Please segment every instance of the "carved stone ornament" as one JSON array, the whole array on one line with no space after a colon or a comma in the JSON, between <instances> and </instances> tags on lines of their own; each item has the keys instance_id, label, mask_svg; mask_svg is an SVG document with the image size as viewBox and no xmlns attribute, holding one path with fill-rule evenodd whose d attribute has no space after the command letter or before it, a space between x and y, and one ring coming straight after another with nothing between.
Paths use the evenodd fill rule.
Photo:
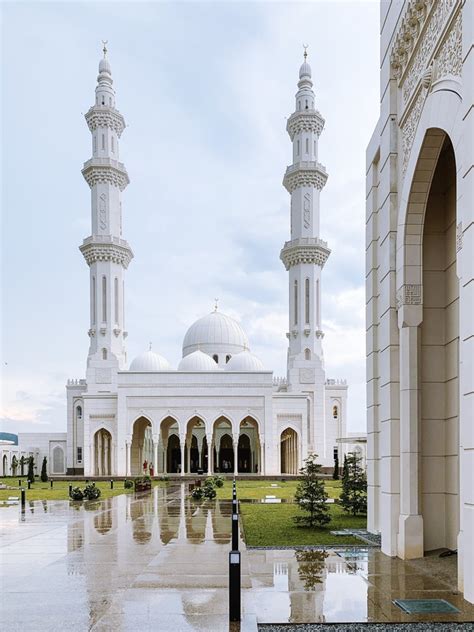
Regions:
<instances>
[{"instance_id":1,"label":"carved stone ornament","mask_svg":"<svg viewBox=\"0 0 474 632\"><path fill-rule=\"evenodd\" d=\"M88 336L90 337L94 337L96 333L96 329L94 328L90 328L88 331Z\"/></svg>"},{"instance_id":2,"label":"carved stone ornament","mask_svg":"<svg viewBox=\"0 0 474 632\"><path fill-rule=\"evenodd\" d=\"M457 224L456 229L456 252L458 252L462 249L463 245L463 229L462 222L461 222Z\"/></svg>"},{"instance_id":3,"label":"carved stone ornament","mask_svg":"<svg viewBox=\"0 0 474 632\"><path fill-rule=\"evenodd\" d=\"M121 113L117 110L113 108L101 106L94 106L84 115L90 131L93 132L99 127L113 129L119 138L126 126L125 121Z\"/></svg>"},{"instance_id":4,"label":"carved stone ornament","mask_svg":"<svg viewBox=\"0 0 474 632\"><path fill-rule=\"evenodd\" d=\"M107 230L107 197L105 193L101 193L99 197L99 226L101 230Z\"/></svg>"},{"instance_id":5,"label":"carved stone ornament","mask_svg":"<svg viewBox=\"0 0 474 632\"><path fill-rule=\"evenodd\" d=\"M324 333L322 330L316 330L315 334L317 339L323 339L325 334Z\"/></svg>"},{"instance_id":6,"label":"carved stone ornament","mask_svg":"<svg viewBox=\"0 0 474 632\"><path fill-rule=\"evenodd\" d=\"M422 284L404 284L397 292L396 301L396 305L397 309L405 305L413 306L422 305Z\"/></svg>"},{"instance_id":7,"label":"carved stone ornament","mask_svg":"<svg viewBox=\"0 0 474 632\"><path fill-rule=\"evenodd\" d=\"M122 192L129 183L129 179L128 174L123 164L117 161L107 158L93 158L86 162L82 170L84 178L90 187L103 183L118 187Z\"/></svg>"},{"instance_id":8,"label":"carved stone ornament","mask_svg":"<svg viewBox=\"0 0 474 632\"><path fill-rule=\"evenodd\" d=\"M327 243L317 238L300 238L285 243L283 248L280 253L280 258L284 264L287 272L292 266L303 263L309 263L323 267L329 256L331 251L327 246Z\"/></svg>"},{"instance_id":9,"label":"carved stone ornament","mask_svg":"<svg viewBox=\"0 0 474 632\"><path fill-rule=\"evenodd\" d=\"M101 327L100 330L100 332L104 337L107 331L106 327Z\"/></svg>"},{"instance_id":10,"label":"carved stone ornament","mask_svg":"<svg viewBox=\"0 0 474 632\"><path fill-rule=\"evenodd\" d=\"M302 161L288 167L283 180L283 184L290 194L298 187L312 187L321 190L327 182L328 175L323 165L314 161Z\"/></svg>"},{"instance_id":11,"label":"carved stone ornament","mask_svg":"<svg viewBox=\"0 0 474 632\"><path fill-rule=\"evenodd\" d=\"M120 264L126 269L133 257L133 253L129 247L108 243L87 243L81 245L79 248L89 266L93 263L99 261L109 261Z\"/></svg>"},{"instance_id":12,"label":"carved stone ornament","mask_svg":"<svg viewBox=\"0 0 474 632\"><path fill-rule=\"evenodd\" d=\"M114 334L117 338L120 335L121 331L122 330L118 328L114 328L113 331Z\"/></svg>"},{"instance_id":13,"label":"carved stone ornament","mask_svg":"<svg viewBox=\"0 0 474 632\"><path fill-rule=\"evenodd\" d=\"M311 194L308 192L304 194L303 203L303 215L304 227L308 230L311 226Z\"/></svg>"},{"instance_id":14,"label":"carved stone ornament","mask_svg":"<svg viewBox=\"0 0 474 632\"><path fill-rule=\"evenodd\" d=\"M306 337L310 337L309 336L311 332L312 331L308 328L305 328L304 330L304 334Z\"/></svg>"},{"instance_id":15,"label":"carved stone ornament","mask_svg":"<svg viewBox=\"0 0 474 632\"><path fill-rule=\"evenodd\" d=\"M299 373L299 379L300 383L305 384L311 384L315 383L315 370L312 368L300 368Z\"/></svg>"},{"instance_id":16,"label":"carved stone ornament","mask_svg":"<svg viewBox=\"0 0 474 632\"><path fill-rule=\"evenodd\" d=\"M316 133L318 137L319 137L323 129L325 121L318 111L298 111L291 115L288 119L286 128L292 142L296 133L305 132L311 132Z\"/></svg>"}]
</instances>

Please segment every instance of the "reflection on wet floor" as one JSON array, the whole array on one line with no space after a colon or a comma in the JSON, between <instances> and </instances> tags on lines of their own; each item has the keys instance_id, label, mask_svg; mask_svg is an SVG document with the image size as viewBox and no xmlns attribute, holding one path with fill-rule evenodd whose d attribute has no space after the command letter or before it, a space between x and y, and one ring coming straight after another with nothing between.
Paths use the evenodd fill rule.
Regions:
<instances>
[{"instance_id":1,"label":"reflection on wet floor","mask_svg":"<svg viewBox=\"0 0 474 632\"><path fill-rule=\"evenodd\" d=\"M23 515L16 505L1 509L0 547L2 582L2 623L5 629L40 630L157 630L164 631L199 630L208 632L229 629L227 618L228 553L230 548L231 503L227 501L196 503L187 497L184 485L171 485L140 496L122 495L99 502L79 504L62 501L38 501L27 504ZM460 610L459 614L449 615L451 621L474 620L474 608L452 591L456 559L434 557L412 562L393 560L370 548L327 550L246 550L241 542L242 557L243 619L241 630L257 631L256 623L437 620L435 615L407 615L391 603L393 599L434 597L447 600Z\"/></svg>"}]
</instances>

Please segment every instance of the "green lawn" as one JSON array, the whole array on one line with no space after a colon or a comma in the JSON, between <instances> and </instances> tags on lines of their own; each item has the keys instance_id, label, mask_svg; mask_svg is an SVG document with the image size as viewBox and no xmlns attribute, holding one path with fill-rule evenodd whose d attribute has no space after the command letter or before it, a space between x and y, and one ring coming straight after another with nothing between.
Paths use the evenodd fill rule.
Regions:
<instances>
[{"instance_id":1,"label":"green lawn","mask_svg":"<svg viewBox=\"0 0 474 632\"><path fill-rule=\"evenodd\" d=\"M278 481L262 479L263 480L252 480L248 481L242 480L237 480L237 496L239 500L263 499L267 495L273 495L281 499L293 499L298 482L294 480L288 481ZM325 488L330 498L338 498L340 494L342 483L340 480L325 479ZM225 480L223 487L217 489L218 499L232 499L232 481ZM272 484L277 485L277 487L271 487Z\"/></svg>"},{"instance_id":2,"label":"green lawn","mask_svg":"<svg viewBox=\"0 0 474 632\"><path fill-rule=\"evenodd\" d=\"M6 478L0 478L0 483L5 483L15 489L0 489L0 500L6 500L12 496L20 496L20 489L18 486L18 480L22 480L22 486L26 491L26 500L68 500L69 481L54 481L52 490L49 482L42 483L38 477L32 485L30 490L27 489L27 482L26 477L8 477ZM101 499L107 498L125 493L133 492L133 489L125 489L123 480L118 481L114 481L114 489L110 490L110 481L95 481L96 486L101 490ZM82 488L86 485L85 480L71 482L73 486L78 486ZM166 485L166 483L161 481L153 481L153 485Z\"/></svg>"},{"instance_id":3,"label":"green lawn","mask_svg":"<svg viewBox=\"0 0 474 632\"><path fill-rule=\"evenodd\" d=\"M283 546L306 545L359 545L363 544L360 540L351 536L337 536L330 534L330 530L338 530L346 528L365 528L367 523L366 515L354 517L345 513L339 505L331 505L330 510L332 521L327 527L311 529L296 526L293 517L304 513L294 504L278 504L274 505L242 503L240 509L246 544L250 546Z\"/></svg>"}]
</instances>

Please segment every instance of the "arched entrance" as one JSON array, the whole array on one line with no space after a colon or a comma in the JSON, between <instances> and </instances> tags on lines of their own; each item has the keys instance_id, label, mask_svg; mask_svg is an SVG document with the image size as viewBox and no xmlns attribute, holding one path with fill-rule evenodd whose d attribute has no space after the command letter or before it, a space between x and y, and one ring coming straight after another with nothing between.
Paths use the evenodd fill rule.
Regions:
<instances>
[{"instance_id":1,"label":"arched entrance","mask_svg":"<svg viewBox=\"0 0 474 632\"><path fill-rule=\"evenodd\" d=\"M252 417L249 416L240 422L239 431L238 458L238 473L258 473L263 471L261 464L261 447L258 422Z\"/></svg>"},{"instance_id":2,"label":"arched entrance","mask_svg":"<svg viewBox=\"0 0 474 632\"><path fill-rule=\"evenodd\" d=\"M53 458L53 472L56 474L61 474L65 472L65 463L64 452L63 448L59 446L55 446L52 452Z\"/></svg>"},{"instance_id":3,"label":"arched entrance","mask_svg":"<svg viewBox=\"0 0 474 632\"><path fill-rule=\"evenodd\" d=\"M450 139L445 136L433 176L426 206L422 239L422 292L423 308L420 336L421 340L419 377L421 386L421 425L420 429L421 445L421 512L423 516L423 538L425 551L443 548L456 549L459 529L459 374L459 283L456 271L456 168L454 153Z\"/></svg>"},{"instance_id":4,"label":"arched entrance","mask_svg":"<svg viewBox=\"0 0 474 632\"><path fill-rule=\"evenodd\" d=\"M167 453L167 473L181 473L181 451L180 440L178 436L174 433L169 436L168 440Z\"/></svg>"},{"instance_id":5,"label":"arched entrance","mask_svg":"<svg viewBox=\"0 0 474 632\"><path fill-rule=\"evenodd\" d=\"M221 436L218 448L218 452L216 451L216 464L218 464L218 471L225 474L228 473L233 473L234 469L234 454L232 436L226 433Z\"/></svg>"},{"instance_id":6,"label":"arched entrance","mask_svg":"<svg viewBox=\"0 0 474 632\"><path fill-rule=\"evenodd\" d=\"M110 432L103 428L94 433L94 475L99 476L107 476L112 474L112 438ZM60 455L55 450L62 450L57 446L53 451L53 471L57 473L58 460Z\"/></svg>"},{"instance_id":7,"label":"arched entrance","mask_svg":"<svg viewBox=\"0 0 474 632\"><path fill-rule=\"evenodd\" d=\"M188 421L186 430L185 473L193 473L203 468L203 456L202 452L204 447L205 431L205 422L199 417L194 417Z\"/></svg>"},{"instance_id":8,"label":"arched entrance","mask_svg":"<svg viewBox=\"0 0 474 632\"><path fill-rule=\"evenodd\" d=\"M144 464L146 461L147 467L147 475L149 472L148 468L153 459L153 451L152 428L151 422L146 417L139 417L134 423L133 428L131 448L131 476L139 476L144 474Z\"/></svg>"},{"instance_id":9,"label":"arched entrance","mask_svg":"<svg viewBox=\"0 0 474 632\"><path fill-rule=\"evenodd\" d=\"M240 434L239 438L238 447L238 473L250 473L252 464L251 461L251 448L249 436L245 434Z\"/></svg>"},{"instance_id":10,"label":"arched entrance","mask_svg":"<svg viewBox=\"0 0 474 632\"><path fill-rule=\"evenodd\" d=\"M281 433L280 440L280 448L281 470L281 474L290 474L294 475L298 474L299 465L298 452L298 436L295 430L288 428Z\"/></svg>"},{"instance_id":11,"label":"arched entrance","mask_svg":"<svg viewBox=\"0 0 474 632\"><path fill-rule=\"evenodd\" d=\"M4 455L3 458L2 462L3 464L3 477L8 476L8 460L7 455Z\"/></svg>"}]
</instances>

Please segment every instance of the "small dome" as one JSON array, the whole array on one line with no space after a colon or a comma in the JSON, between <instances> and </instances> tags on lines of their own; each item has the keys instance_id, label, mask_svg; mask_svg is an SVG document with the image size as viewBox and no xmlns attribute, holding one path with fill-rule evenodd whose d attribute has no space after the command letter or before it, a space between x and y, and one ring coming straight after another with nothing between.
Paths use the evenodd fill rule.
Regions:
<instances>
[{"instance_id":1,"label":"small dome","mask_svg":"<svg viewBox=\"0 0 474 632\"><path fill-rule=\"evenodd\" d=\"M263 364L259 358L253 354L248 350L246 350L233 356L225 366L226 371L264 371L265 369Z\"/></svg>"},{"instance_id":2,"label":"small dome","mask_svg":"<svg viewBox=\"0 0 474 632\"><path fill-rule=\"evenodd\" d=\"M149 350L139 355L131 362L129 371L143 372L150 371L165 371L171 369L170 365L166 359L153 351Z\"/></svg>"},{"instance_id":3,"label":"small dome","mask_svg":"<svg viewBox=\"0 0 474 632\"><path fill-rule=\"evenodd\" d=\"M311 78L311 68L309 64L305 61L301 66L299 72L299 78L302 79L303 77L307 77Z\"/></svg>"},{"instance_id":4,"label":"small dome","mask_svg":"<svg viewBox=\"0 0 474 632\"><path fill-rule=\"evenodd\" d=\"M215 354L236 354L243 350L249 346L248 338L239 323L232 318L216 310L196 321L188 330L184 338L183 345L183 358L196 350L201 350L211 356Z\"/></svg>"},{"instance_id":5,"label":"small dome","mask_svg":"<svg viewBox=\"0 0 474 632\"><path fill-rule=\"evenodd\" d=\"M99 73L105 72L109 74L111 74L111 67L109 61L105 57L100 60L99 67Z\"/></svg>"},{"instance_id":6,"label":"small dome","mask_svg":"<svg viewBox=\"0 0 474 632\"><path fill-rule=\"evenodd\" d=\"M211 371L220 370L216 363L211 357L199 350L196 350L183 358L178 365L178 371Z\"/></svg>"}]
</instances>

